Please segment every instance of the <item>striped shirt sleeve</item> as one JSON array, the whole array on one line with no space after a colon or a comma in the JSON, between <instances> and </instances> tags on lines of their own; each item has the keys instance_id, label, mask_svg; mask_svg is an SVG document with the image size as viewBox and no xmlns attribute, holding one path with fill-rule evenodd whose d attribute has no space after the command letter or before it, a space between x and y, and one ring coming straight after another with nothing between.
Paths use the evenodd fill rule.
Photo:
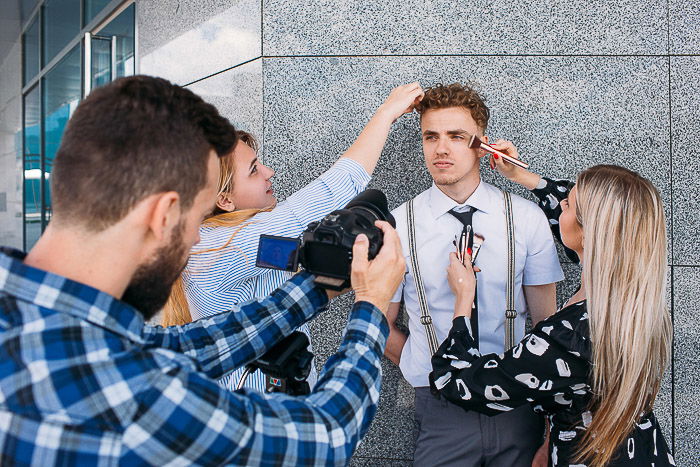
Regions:
<instances>
[{"instance_id":1,"label":"striped shirt sleeve","mask_svg":"<svg viewBox=\"0 0 700 467\"><path fill-rule=\"evenodd\" d=\"M255 263L260 235L264 234L291 237L298 237L310 222L317 220L334 210L342 207L365 188L371 177L358 162L347 158L342 158L317 179L282 202L271 211L259 213L242 227L203 227L200 231L202 240L195 249L185 272L188 281L192 283L188 288L188 300L196 302L196 310L221 310L221 304L217 300L217 293L225 293L239 286L241 281L265 274L271 270L255 267ZM200 252L221 247L232 237L230 244L225 248L203 253ZM189 297L194 293L197 297Z\"/></svg>"}]
</instances>

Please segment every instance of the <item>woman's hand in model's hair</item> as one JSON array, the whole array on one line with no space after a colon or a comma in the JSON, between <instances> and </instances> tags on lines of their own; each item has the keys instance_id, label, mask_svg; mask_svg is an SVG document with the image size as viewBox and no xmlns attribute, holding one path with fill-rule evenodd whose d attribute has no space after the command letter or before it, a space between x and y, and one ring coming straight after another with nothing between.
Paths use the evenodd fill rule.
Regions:
<instances>
[{"instance_id":1,"label":"woman's hand in model's hair","mask_svg":"<svg viewBox=\"0 0 700 467\"><path fill-rule=\"evenodd\" d=\"M460 260L455 252L451 252L449 265L447 270L448 282L456 298L454 314L455 318L459 316L471 317L472 305L475 297L476 281L475 271L481 271L478 268L474 269L471 263L471 256L465 254L465 258L464 263Z\"/></svg>"},{"instance_id":2,"label":"woman's hand in model's hair","mask_svg":"<svg viewBox=\"0 0 700 467\"><path fill-rule=\"evenodd\" d=\"M357 139L342 156L357 162L371 175L374 170L394 121L406 113L412 111L417 102L421 100L424 94L419 82L399 86L392 91L385 101L377 110L360 134Z\"/></svg>"},{"instance_id":3,"label":"woman's hand in model's hair","mask_svg":"<svg viewBox=\"0 0 700 467\"><path fill-rule=\"evenodd\" d=\"M527 170L507 162L495 153L491 155L489 162L491 168L498 170L499 173L508 179L523 186L529 190L535 189L540 181L540 176ZM513 143L506 140L500 139L495 142L489 144L494 148L516 159L519 159L519 154L517 149Z\"/></svg>"},{"instance_id":4,"label":"woman's hand in model's hair","mask_svg":"<svg viewBox=\"0 0 700 467\"><path fill-rule=\"evenodd\" d=\"M423 90L418 82L411 83L399 86L393 89L383 104L378 108L377 113L384 113L393 122L404 114L412 112L415 106L422 98L424 94Z\"/></svg>"}]
</instances>

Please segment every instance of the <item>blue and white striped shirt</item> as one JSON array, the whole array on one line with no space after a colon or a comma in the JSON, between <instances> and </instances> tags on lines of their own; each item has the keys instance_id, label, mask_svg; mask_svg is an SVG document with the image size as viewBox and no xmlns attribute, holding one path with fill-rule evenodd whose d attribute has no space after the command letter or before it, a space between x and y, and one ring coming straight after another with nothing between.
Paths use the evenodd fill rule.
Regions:
<instances>
[{"instance_id":1,"label":"blue and white striped shirt","mask_svg":"<svg viewBox=\"0 0 700 467\"><path fill-rule=\"evenodd\" d=\"M357 161L341 157L332 167L318 178L280 203L272 211L259 213L241 225L229 227L200 227L201 242L195 246L183 275L184 287L193 320L229 310L235 305L257 298L266 296L291 277L289 272L255 267L259 238L261 234L291 237L298 237L310 223L343 206L364 189L371 177ZM248 376L244 387L265 391L265 379L262 372L257 371ZM243 372L242 367L221 379L220 383L229 390L234 390ZM317 378L315 366L313 364L309 384L313 387ZM225 248L203 253L198 252L220 248L233 236L233 241ZM299 329L310 337L308 326L303 324Z\"/></svg>"}]
</instances>

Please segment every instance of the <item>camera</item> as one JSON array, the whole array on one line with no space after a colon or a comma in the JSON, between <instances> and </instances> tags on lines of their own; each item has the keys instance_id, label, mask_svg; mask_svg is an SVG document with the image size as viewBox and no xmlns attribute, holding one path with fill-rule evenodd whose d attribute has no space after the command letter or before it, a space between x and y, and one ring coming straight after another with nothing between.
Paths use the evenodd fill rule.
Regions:
<instances>
[{"instance_id":1,"label":"camera","mask_svg":"<svg viewBox=\"0 0 700 467\"><path fill-rule=\"evenodd\" d=\"M256 262L256 266L294 272L298 270L300 265L309 272L317 276L315 281L322 287L333 290L342 290L349 287L353 244L358 234L365 234L369 240L369 249L368 256L370 260L377 255L383 245L383 232L373 224L377 220L388 221L394 228L396 224L393 216L389 213L387 199L383 192L373 189L364 191L351 200L344 208L332 212L319 221L310 223L299 239L267 235L261 235Z\"/></svg>"},{"instance_id":2,"label":"camera","mask_svg":"<svg viewBox=\"0 0 700 467\"><path fill-rule=\"evenodd\" d=\"M313 354L307 350L309 343L308 337L302 332L296 331L291 334L276 344L257 360L247 365L246 370L239 381L237 389L241 388L250 373L256 369L260 369L265 374L266 392L280 392L292 395L305 395L310 393L309 385L306 381L309 375L313 358Z\"/></svg>"}]
</instances>

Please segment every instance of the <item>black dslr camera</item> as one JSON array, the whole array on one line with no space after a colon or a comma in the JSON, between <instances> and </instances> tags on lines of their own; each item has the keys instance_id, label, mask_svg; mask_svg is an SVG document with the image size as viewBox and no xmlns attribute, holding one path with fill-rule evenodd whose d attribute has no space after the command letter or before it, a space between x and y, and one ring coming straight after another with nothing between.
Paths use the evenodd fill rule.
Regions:
<instances>
[{"instance_id":1,"label":"black dslr camera","mask_svg":"<svg viewBox=\"0 0 700 467\"><path fill-rule=\"evenodd\" d=\"M369 259L373 259L381 249L383 242L383 232L373 224L377 220L387 221L395 228L395 221L388 209L387 199L383 192L375 189L368 189L354 198L342 209L331 212L320 221L310 223L300 238L292 238L264 235L260 237L256 266L295 272L301 266L309 272L317 276L316 282L325 288L333 290L342 290L350 286L350 273L352 258L352 249L356 236L364 233L369 239Z\"/></svg>"},{"instance_id":2,"label":"black dslr camera","mask_svg":"<svg viewBox=\"0 0 700 467\"><path fill-rule=\"evenodd\" d=\"M295 331L266 352L262 357L246 366L246 370L239 381L237 389L241 388L249 373L259 368L265 375L266 392L280 392L292 395L308 395L310 391L309 385L306 380L309 375L313 358L313 354L307 350L309 343L308 337L303 332Z\"/></svg>"}]
</instances>

